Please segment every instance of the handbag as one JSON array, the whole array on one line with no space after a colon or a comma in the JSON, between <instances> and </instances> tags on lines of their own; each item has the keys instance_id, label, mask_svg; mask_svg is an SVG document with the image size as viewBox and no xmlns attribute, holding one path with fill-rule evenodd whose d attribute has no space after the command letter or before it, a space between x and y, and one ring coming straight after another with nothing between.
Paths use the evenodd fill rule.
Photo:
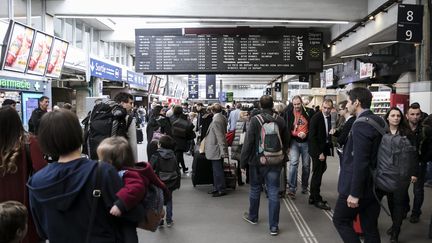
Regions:
<instances>
[{"instance_id":1,"label":"handbag","mask_svg":"<svg viewBox=\"0 0 432 243\"><path fill-rule=\"evenodd\" d=\"M235 135L235 131L230 131L226 133L226 138L228 146L231 146L233 142Z\"/></svg>"},{"instance_id":2,"label":"handbag","mask_svg":"<svg viewBox=\"0 0 432 243\"><path fill-rule=\"evenodd\" d=\"M148 231L155 232L164 216L165 216L165 212L163 208L164 200L163 190L155 185L151 184L148 189L146 196L142 202L145 212L145 218L140 222L139 222L137 227Z\"/></svg>"},{"instance_id":3,"label":"handbag","mask_svg":"<svg viewBox=\"0 0 432 243\"><path fill-rule=\"evenodd\" d=\"M204 154L205 152L205 136L201 141L199 145L199 152L200 154Z\"/></svg>"}]
</instances>

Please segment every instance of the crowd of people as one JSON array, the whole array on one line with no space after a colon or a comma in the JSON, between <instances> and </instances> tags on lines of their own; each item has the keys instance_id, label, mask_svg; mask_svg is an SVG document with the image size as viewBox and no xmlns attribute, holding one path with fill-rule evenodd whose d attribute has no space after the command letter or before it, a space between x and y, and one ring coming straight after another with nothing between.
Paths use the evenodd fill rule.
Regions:
<instances>
[{"instance_id":1,"label":"crowd of people","mask_svg":"<svg viewBox=\"0 0 432 243\"><path fill-rule=\"evenodd\" d=\"M380 242L378 219L382 205L380 200L386 195L393 223L387 231L392 243L397 243L403 220L408 217L409 222L418 224L424 199L424 185L430 183L427 165L432 159L432 116L422 112L418 103L412 103L405 112L393 106L382 119L370 110L372 95L367 88L354 88L348 92L346 100L335 105L332 99L324 99L318 111L307 107L300 96L294 96L288 106L274 102L272 97L264 95L249 108L237 102L232 109L225 109L219 102L206 106L201 103L169 106L152 102L148 111L143 108L133 109L133 96L120 92L113 100L96 104L81 125L76 115L68 109L58 109L48 112L49 98L44 96L39 99L39 107L33 112L29 122L29 132L25 131L13 103L4 104L0 109L0 223L0 242L42 242L47 239L51 242L138 242L136 229L147 216L143 202L152 185L163 191L166 216L161 215L159 226L173 227L173 192L181 187L181 174L190 172L184 161L185 152L196 157L198 152L211 162L213 187L208 193L213 197L222 197L228 194L225 167L227 157L238 162L235 172L238 186L249 184L249 207L242 218L252 225L258 222L261 191L267 191L270 235L279 235L280 191L292 200L296 199L298 174L301 172L299 189L302 194L309 194L308 203L322 210L332 209L321 192L322 179L327 167L328 157L337 153L340 161L337 202L334 206L333 223L344 242L360 242L359 235L353 228L353 221L359 216L365 242ZM409 162L415 167L398 185L398 189L390 192L375 187L373 170L376 166L382 135L376 125L386 129L388 134L406 137L416 149L416 158ZM137 129L146 124L147 156L148 163L137 161ZM412 183L414 197L411 204L408 191Z\"/></svg>"}]
</instances>

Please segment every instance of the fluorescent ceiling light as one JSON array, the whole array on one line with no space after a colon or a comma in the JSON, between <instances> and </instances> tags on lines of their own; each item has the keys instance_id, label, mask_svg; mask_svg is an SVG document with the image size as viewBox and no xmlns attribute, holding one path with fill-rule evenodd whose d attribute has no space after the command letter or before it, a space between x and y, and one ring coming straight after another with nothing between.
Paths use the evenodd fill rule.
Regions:
<instances>
[{"instance_id":1,"label":"fluorescent ceiling light","mask_svg":"<svg viewBox=\"0 0 432 243\"><path fill-rule=\"evenodd\" d=\"M342 65L345 63L339 62L338 63L334 63L328 64L323 65L323 67L333 66L338 65Z\"/></svg>"},{"instance_id":2,"label":"fluorescent ceiling light","mask_svg":"<svg viewBox=\"0 0 432 243\"><path fill-rule=\"evenodd\" d=\"M245 22L268 23L285 23L308 24L348 24L350 21L328 20L324 20L302 19L280 19L250 18L216 18L202 17L192 18L184 17L186 18L178 17L159 17L137 16L108 16L76 15L57 15L54 17L61 18L90 18L107 17L130 18L137 18L141 20L145 21L149 23L162 23L173 22L177 23L182 22Z\"/></svg>"},{"instance_id":3,"label":"fluorescent ceiling light","mask_svg":"<svg viewBox=\"0 0 432 243\"><path fill-rule=\"evenodd\" d=\"M379 45L392 44L400 42L398 41L383 41L381 42L372 42L368 44L370 46L375 45Z\"/></svg>"},{"instance_id":4,"label":"fluorescent ceiling light","mask_svg":"<svg viewBox=\"0 0 432 243\"><path fill-rule=\"evenodd\" d=\"M360 54L356 54L350 55L341 56L340 58L344 59L346 58L359 57L366 56L370 56L373 54L369 53L364 53Z\"/></svg>"}]
</instances>

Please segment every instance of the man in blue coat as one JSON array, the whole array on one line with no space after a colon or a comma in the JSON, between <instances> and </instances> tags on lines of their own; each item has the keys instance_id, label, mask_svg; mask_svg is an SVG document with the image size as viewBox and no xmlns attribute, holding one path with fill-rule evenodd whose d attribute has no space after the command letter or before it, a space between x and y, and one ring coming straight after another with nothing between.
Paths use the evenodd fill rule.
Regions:
<instances>
[{"instance_id":1,"label":"man in blue coat","mask_svg":"<svg viewBox=\"0 0 432 243\"><path fill-rule=\"evenodd\" d=\"M334 224L343 241L351 243L360 243L359 237L353 230L352 223L358 213L360 214L361 224L364 233L365 243L380 243L380 237L377 224L380 211L380 205L373 193L373 183L370 168L375 166L378 148L380 142L382 137L380 133L368 123L363 122L353 123L350 135L344 149L341 165L338 186L339 197L336 203L333 219ZM357 117L366 117L374 120L384 127L386 122L376 115L370 110L372 95L368 89L359 87L351 90L348 94L348 98L347 109L351 114L355 113Z\"/></svg>"}]
</instances>

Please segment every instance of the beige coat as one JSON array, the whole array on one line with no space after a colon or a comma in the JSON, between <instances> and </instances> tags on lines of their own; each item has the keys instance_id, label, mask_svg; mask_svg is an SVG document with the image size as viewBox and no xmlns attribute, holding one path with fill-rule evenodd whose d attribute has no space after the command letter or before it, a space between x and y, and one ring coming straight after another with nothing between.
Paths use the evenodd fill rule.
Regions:
<instances>
[{"instance_id":1,"label":"beige coat","mask_svg":"<svg viewBox=\"0 0 432 243\"><path fill-rule=\"evenodd\" d=\"M220 113L216 113L213 117L213 119L210 125L205 138L205 153L206 159L211 160L217 160L221 159L223 155L228 155L228 145L226 140L227 124L227 119Z\"/></svg>"}]
</instances>

